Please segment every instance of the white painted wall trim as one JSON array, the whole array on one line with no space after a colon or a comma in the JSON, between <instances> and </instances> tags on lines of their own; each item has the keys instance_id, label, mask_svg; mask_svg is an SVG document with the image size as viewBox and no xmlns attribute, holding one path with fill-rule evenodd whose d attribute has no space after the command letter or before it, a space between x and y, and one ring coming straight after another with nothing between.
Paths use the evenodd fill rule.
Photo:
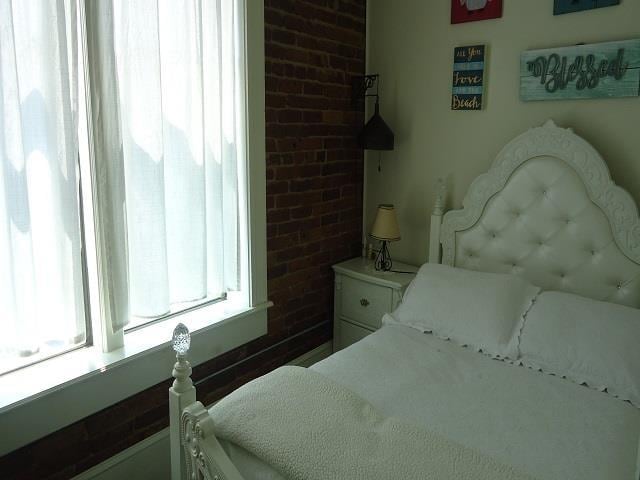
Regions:
<instances>
[{"instance_id":1,"label":"white painted wall trim","mask_svg":"<svg viewBox=\"0 0 640 480\"><path fill-rule=\"evenodd\" d=\"M169 435L169 429L166 428L122 451L99 464L74 477L73 480L119 480L124 478L147 479L161 480L170 476ZM329 341L309 351L286 364L307 367L331 355L333 342Z\"/></svg>"},{"instance_id":2,"label":"white painted wall trim","mask_svg":"<svg viewBox=\"0 0 640 480\"><path fill-rule=\"evenodd\" d=\"M298 357L287 364L287 365L291 365L304 367L308 367L320 361L329 356L333 353L333 342L329 341Z\"/></svg>"},{"instance_id":3,"label":"white painted wall trim","mask_svg":"<svg viewBox=\"0 0 640 480\"><path fill-rule=\"evenodd\" d=\"M96 479L105 480L130 478L140 479L144 478L165 479L170 478L169 437L169 429L165 428L102 462L74 477L73 480L83 480Z\"/></svg>"},{"instance_id":4,"label":"white painted wall trim","mask_svg":"<svg viewBox=\"0 0 640 480\"><path fill-rule=\"evenodd\" d=\"M0 456L71 424L167 379L176 357L170 345L171 331L176 322L171 322L159 327L168 329L163 336L164 342L151 349L139 351L106 365L97 364L95 369L85 375L49 389L25 401L10 405L0 415ZM195 366L266 334L267 330L267 303L259 308L250 309L242 314L223 320L193 333L190 355L190 361ZM59 372L72 367L73 357L62 356L37 365L51 367L49 371L37 376L44 382ZM23 388L24 383L12 381L0 387L0 392L9 395ZM126 345L123 350L136 350L134 345ZM133 334L148 335L146 331L141 330ZM67 355L85 353L80 350ZM117 351L107 355L116 355L123 352ZM28 373L27 368L17 372Z\"/></svg>"},{"instance_id":5,"label":"white painted wall trim","mask_svg":"<svg viewBox=\"0 0 640 480\"><path fill-rule=\"evenodd\" d=\"M243 243L248 249L248 258L242 262L242 310L227 311L223 301L210 307L214 310L224 310L218 314L195 312L200 317L192 322L182 316L126 334L124 347L102 355L101 349L90 347L77 350L0 377L0 456L12 451L141 391L167 378L175 358L169 344L172 330L178 320L184 322L193 334L190 361L194 366L257 338L267 333L267 308L272 304L267 300L266 247L266 209L264 87L265 78L264 41L264 5L262 0L245 0L240 3L245 7L246 77L247 156L246 169L247 182L242 189L247 230L242 232ZM155 340L149 344L151 336Z\"/></svg>"}]
</instances>

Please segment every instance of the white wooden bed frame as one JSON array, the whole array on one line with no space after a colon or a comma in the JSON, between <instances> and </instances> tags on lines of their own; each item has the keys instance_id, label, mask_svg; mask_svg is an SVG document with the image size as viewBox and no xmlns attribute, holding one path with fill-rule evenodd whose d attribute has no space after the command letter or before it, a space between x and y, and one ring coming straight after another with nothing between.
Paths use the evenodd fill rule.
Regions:
<instances>
[{"instance_id":1,"label":"white wooden bed frame","mask_svg":"<svg viewBox=\"0 0 640 480\"><path fill-rule=\"evenodd\" d=\"M640 220L637 207L629 193L614 184L604 161L591 145L568 129L558 128L551 120L543 126L531 129L506 145L488 171L473 182L463 202L463 209L445 212L445 192L440 187L431 220L431 241L429 247L429 261L475 270L522 275L543 289L565 291L593 298L640 308ZM205 407L196 400L195 389L190 378L191 369L186 358L187 348L179 348L173 374L175 381L169 390L172 479L243 480L215 436L215 426ZM183 330L176 344L185 346L185 334Z\"/></svg>"}]
</instances>

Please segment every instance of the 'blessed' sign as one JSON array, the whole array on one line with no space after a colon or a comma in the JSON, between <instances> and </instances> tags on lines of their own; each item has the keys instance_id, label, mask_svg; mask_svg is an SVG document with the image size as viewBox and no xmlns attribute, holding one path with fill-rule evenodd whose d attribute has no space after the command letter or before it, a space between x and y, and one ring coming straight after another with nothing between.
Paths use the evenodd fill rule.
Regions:
<instances>
[{"instance_id":1,"label":"'blessed' sign","mask_svg":"<svg viewBox=\"0 0 640 480\"><path fill-rule=\"evenodd\" d=\"M571 47L523 52L521 59L520 74L521 78L521 99L525 101L625 97L640 96L640 39L618 42L612 42Z\"/></svg>"}]
</instances>

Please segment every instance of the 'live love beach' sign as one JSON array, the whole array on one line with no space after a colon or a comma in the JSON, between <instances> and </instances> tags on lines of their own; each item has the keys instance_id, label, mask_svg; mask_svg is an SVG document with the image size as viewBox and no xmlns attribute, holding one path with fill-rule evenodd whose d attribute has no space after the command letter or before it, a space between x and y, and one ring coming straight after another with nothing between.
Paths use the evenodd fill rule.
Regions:
<instances>
[{"instance_id":1,"label":"'live love beach' sign","mask_svg":"<svg viewBox=\"0 0 640 480\"><path fill-rule=\"evenodd\" d=\"M476 45L478 46L456 47L454 53L453 83L452 94L452 110L481 110L483 106L484 78L485 52L485 45Z\"/></svg>"},{"instance_id":2,"label":"'live love beach' sign","mask_svg":"<svg viewBox=\"0 0 640 480\"><path fill-rule=\"evenodd\" d=\"M521 57L520 73L521 81L521 99L525 101L542 100L582 99L640 96L640 39L632 40L524 52Z\"/></svg>"}]
</instances>

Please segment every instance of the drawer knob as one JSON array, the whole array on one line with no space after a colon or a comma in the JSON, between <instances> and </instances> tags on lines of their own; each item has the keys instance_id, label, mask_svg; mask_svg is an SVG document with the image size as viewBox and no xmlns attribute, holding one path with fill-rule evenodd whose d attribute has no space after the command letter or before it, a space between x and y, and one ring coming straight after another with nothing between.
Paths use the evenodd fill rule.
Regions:
<instances>
[{"instance_id":1,"label":"drawer knob","mask_svg":"<svg viewBox=\"0 0 640 480\"><path fill-rule=\"evenodd\" d=\"M361 306L366 307L371 303L365 298L361 298L360 301Z\"/></svg>"}]
</instances>

